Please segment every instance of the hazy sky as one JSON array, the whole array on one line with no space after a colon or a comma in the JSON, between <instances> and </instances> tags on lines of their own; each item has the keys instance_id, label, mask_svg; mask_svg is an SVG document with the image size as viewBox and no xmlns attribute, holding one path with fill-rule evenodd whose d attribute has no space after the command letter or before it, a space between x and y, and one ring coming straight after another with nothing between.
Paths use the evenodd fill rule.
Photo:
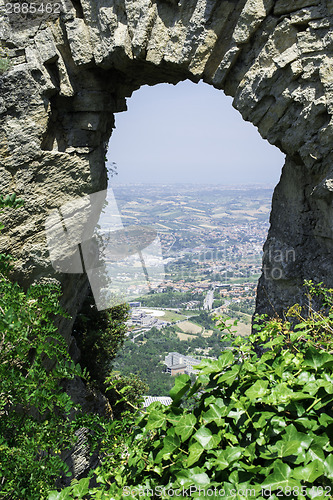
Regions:
<instances>
[{"instance_id":1,"label":"hazy sky","mask_svg":"<svg viewBox=\"0 0 333 500\"><path fill-rule=\"evenodd\" d=\"M261 138L256 128L251 124L243 120L240 114L231 105L232 99L207 84L201 83L197 85L187 81L174 86L169 84L157 85L153 87L144 86L133 94L127 101L128 111L116 114L116 127L110 140L108 158L110 162L116 162L119 175L113 178L111 184L128 183L160 183L185 182L215 184L249 184L254 183L277 184L284 161L284 155L276 148Z\"/></svg>"}]
</instances>

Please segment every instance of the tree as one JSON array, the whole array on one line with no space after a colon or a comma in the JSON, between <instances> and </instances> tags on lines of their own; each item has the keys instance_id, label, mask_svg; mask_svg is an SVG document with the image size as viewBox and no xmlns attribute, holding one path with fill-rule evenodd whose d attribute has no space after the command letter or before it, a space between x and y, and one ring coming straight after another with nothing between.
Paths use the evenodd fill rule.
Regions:
<instances>
[{"instance_id":1,"label":"tree","mask_svg":"<svg viewBox=\"0 0 333 500\"><path fill-rule=\"evenodd\" d=\"M128 412L132 413L137 411L141 403L143 394L147 392L149 388L137 375L133 374L127 376L117 372L112 372L110 376L105 381L107 386L106 391L109 399L112 403L113 417L120 419Z\"/></svg>"},{"instance_id":2,"label":"tree","mask_svg":"<svg viewBox=\"0 0 333 500\"><path fill-rule=\"evenodd\" d=\"M110 374L112 361L115 357L117 352L123 344L127 328L125 323L129 316L129 308L128 304L122 304L107 310L102 311L98 311L94 301L92 292L87 297L80 312L77 317L73 329L73 333L76 339L81 352L80 364L87 369L92 379L96 383L99 388L103 390L106 377Z\"/></svg>"}]
</instances>

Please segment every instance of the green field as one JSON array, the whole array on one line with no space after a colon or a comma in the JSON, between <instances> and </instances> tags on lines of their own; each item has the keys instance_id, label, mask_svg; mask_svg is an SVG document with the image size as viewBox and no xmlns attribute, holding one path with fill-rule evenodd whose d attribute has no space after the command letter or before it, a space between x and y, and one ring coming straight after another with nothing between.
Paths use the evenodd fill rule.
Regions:
<instances>
[{"instance_id":1,"label":"green field","mask_svg":"<svg viewBox=\"0 0 333 500\"><path fill-rule=\"evenodd\" d=\"M164 316L161 316L161 320L162 320L174 323L174 322L187 319L187 316L180 314L177 313L172 311L167 311L166 309Z\"/></svg>"}]
</instances>

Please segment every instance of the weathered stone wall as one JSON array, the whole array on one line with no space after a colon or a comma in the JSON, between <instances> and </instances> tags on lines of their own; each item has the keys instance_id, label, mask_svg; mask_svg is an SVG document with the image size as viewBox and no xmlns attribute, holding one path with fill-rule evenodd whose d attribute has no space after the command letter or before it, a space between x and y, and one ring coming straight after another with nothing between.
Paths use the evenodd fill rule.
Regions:
<instances>
[{"instance_id":1,"label":"weathered stone wall","mask_svg":"<svg viewBox=\"0 0 333 500\"><path fill-rule=\"evenodd\" d=\"M142 85L164 82L176 83L187 78L195 82L201 79L234 97L234 105L245 119L255 124L261 135L287 154L280 182L275 190L269 235L265 248L265 271L260 280L257 311L272 313L302 298L301 284L304 278L313 278L333 286L332 240L333 234L332 204L333 194L332 152L333 36L333 0L224 0L87 0L66 2L67 12L48 22L20 22L3 13L4 0L0 0L0 37L11 58L12 68L0 78L0 171L2 192L16 192L25 199L25 206L9 215L2 244L17 257L16 271L25 285L41 276L54 276L46 246L44 223L48 213L73 198L105 188L107 180L104 163L105 149L114 125L114 113L126 110L125 98ZM74 316L82 301L87 284L84 275L55 275L63 282L67 307Z\"/></svg>"}]
</instances>

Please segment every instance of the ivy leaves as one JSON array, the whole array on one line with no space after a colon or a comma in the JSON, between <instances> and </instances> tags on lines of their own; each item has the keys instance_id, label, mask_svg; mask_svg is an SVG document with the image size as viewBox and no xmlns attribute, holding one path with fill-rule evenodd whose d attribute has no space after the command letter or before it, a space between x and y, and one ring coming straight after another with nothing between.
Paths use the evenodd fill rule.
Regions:
<instances>
[{"instance_id":1,"label":"ivy leaves","mask_svg":"<svg viewBox=\"0 0 333 500\"><path fill-rule=\"evenodd\" d=\"M233 348L222 353L218 360L202 360L196 380L192 386L188 375L179 376L170 394L173 400L169 408L155 402L137 421L130 436L123 436L122 447L118 456L125 457L119 466L115 460L112 474L106 462L101 468L98 487L88 490L91 498L99 499L110 498L121 499L124 485L135 491L145 488L156 492L158 487L166 489L158 497L168 499L168 489L192 488L191 498L200 498L199 488L217 490L216 498L241 500L244 496L237 491L251 491L251 496L259 499L296 498L302 500L329 497L333 487L333 357L332 353L333 313L332 290L325 291L322 287L318 295L323 298L327 313L314 313L307 319L300 317L300 308L296 306L286 314L296 316L298 323L293 328L288 321L262 319L253 329L257 332L246 339L226 337L229 342L233 339ZM263 353L260 358L252 347L260 343ZM189 411L184 404L190 397L196 401ZM149 493L144 498L155 498L154 493ZM74 498L68 488L68 498ZM307 284L314 293L313 284ZM128 498L136 498L129 493Z\"/></svg>"},{"instance_id":2,"label":"ivy leaves","mask_svg":"<svg viewBox=\"0 0 333 500\"><path fill-rule=\"evenodd\" d=\"M191 385L191 380L189 376L187 375L181 375L175 379L175 384L173 388L172 388L170 392L170 396L174 401L174 403L178 403L186 393L189 389Z\"/></svg>"},{"instance_id":3,"label":"ivy leaves","mask_svg":"<svg viewBox=\"0 0 333 500\"><path fill-rule=\"evenodd\" d=\"M284 487L296 488L333 485L333 442L332 438L333 420L333 356L312 346L295 350L285 347L283 335L277 335L273 342L263 331L260 338L266 340L266 352L260 359L247 343L243 349L239 342L233 351L223 352L217 361L204 360L199 367L198 379L191 388L189 376L179 376L171 393L173 400L172 406L152 405L140 422L140 438L130 452L131 474L125 477L132 486L148 483L152 487L162 484L166 487L214 485L224 485L227 498L232 498L232 486L246 485L255 489L259 498L262 486L274 492ZM136 455L150 463L159 464L158 474L153 467L137 468L137 474L132 475ZM186 410L181 403L193 394L196 400L193 411Z\"/></svg>"},{"instance_id":4,"label":"ivy leaves","mask_svg":"<svg viewBox=\"0 0 333 500\"><path fill-rule=\"evenodd\" d=\"M182 415L177 424L175 428L175 433L180 437L181 441L181 442L185 442L192 434L194 429L197 422L197 420L194 415L190 414L185 414L183 415Z\"/></svg>"}]
</instances>

